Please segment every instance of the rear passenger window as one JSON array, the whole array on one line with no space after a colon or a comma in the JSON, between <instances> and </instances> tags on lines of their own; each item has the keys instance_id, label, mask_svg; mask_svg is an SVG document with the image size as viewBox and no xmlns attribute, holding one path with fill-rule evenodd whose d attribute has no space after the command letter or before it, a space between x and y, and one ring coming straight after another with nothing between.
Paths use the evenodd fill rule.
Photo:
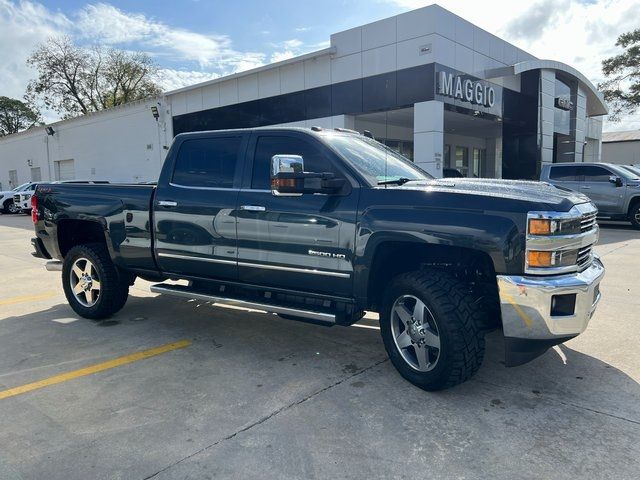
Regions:
<instances>
[{"instance_id":1,"label":"rear passenger window","mask_svg":"<svg viewBox=\"0 0 640 480\"><path fill-rule=\"evenodd\" d=\"M550 170L549 178L553 180L564 181L578 181L580 176L582 173L580 167L572 165L567 166L552 166Z\"/></svg>"},{"instance_id":2,"label":"rear passenger window","mask_svg":"<svg viewBox=\"0 0 640 480\"><path fill-rule=\"evenodd\" d=\"M232 188L239 157L242 137L219 137L217 138L206 138L187 140L181 144L177 157L172 182L181 185L199 187L222 188Z\"/></svg>"},{"instance_id":3,"label":"rear passenger window","mask_svg":"<svg viewBox=\"0 0 640 480\"><path fill-rule=\"evenodd\" d=\"M610 171L602 167L598 166L584 166L583 169L584 180L590 182L609 182L609 177L613 175Z\"/></svg>"},{"instance_id":4,"label":"rear passenger window","mask_svg":"<svg viewBox=\"0 0 640 480\"><path fill-rule=\"evenodd\" d=\"M322 173L329 172L337 174L337 171L333 167L328 159L317 146L308 141L299 138L282 136L263 136L258 138L253 162L252 179L251 187L254 189L270 189L271 159L275 154L289 154L302 156L304 161L304 170L307 172Z\"/></svg>"}]
</instances>

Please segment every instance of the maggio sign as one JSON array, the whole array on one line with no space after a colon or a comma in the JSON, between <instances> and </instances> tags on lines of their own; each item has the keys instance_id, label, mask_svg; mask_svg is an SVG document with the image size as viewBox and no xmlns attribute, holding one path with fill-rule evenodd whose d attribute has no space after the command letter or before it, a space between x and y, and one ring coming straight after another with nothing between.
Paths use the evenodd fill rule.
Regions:
<instances>
[{"instance_id":1,"label":"maggio sign","mask_svg":"<svg viewBox=\"0 0 640 480\"><path fill-rule=\"evenodd\" d=\"M476 81L441 70L438 74L438 94L446 96L490 108L494 106L496 94L494 88L485 82Z\"/></svg>"}]
</instances>

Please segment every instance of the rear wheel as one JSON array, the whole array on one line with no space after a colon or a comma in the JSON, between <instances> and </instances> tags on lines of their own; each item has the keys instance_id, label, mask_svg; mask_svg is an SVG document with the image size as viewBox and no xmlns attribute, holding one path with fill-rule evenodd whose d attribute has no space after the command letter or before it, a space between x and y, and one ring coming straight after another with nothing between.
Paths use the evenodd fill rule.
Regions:
<instances>
[{"instance_id":1,"label":"rear wheel","mask_svg":"<svg viewBox=\"0 0 640 480\"><path fill-rule=\"evenodd\" d=\"M72 309L79 315L86 318L97 320L109 317L124 306L128 292L128 285L122 281L104 245L97 243L75 246L65 256L62 275L63 286L67 300Z\"/></svg>"},{"instance_id":2,"label":"rear wheel","mask_svg":"<svg viewBox=\"0 0 640 480\"><path fill-rule=\"evenodd\" d=\"M631 206L629 214L629 219L633 227L634 228L640 230L640 201L637 201Z\"/></svg>"},{"instance_id":3,"label":"rear wheel","mask_svg":"<svg viewBox=\"0 0 640 480\"><path fill-rule=\"evenodd\" d=\"M466 381L480 368L484 355L484 335L481 317L465 285L443 272L435 270L423 270L400 275L393 280L387 289L380 318L381 334L388 354L393 364L403 377L420 388L431 391L444 389Z\"/></svg>"}]
</instances>

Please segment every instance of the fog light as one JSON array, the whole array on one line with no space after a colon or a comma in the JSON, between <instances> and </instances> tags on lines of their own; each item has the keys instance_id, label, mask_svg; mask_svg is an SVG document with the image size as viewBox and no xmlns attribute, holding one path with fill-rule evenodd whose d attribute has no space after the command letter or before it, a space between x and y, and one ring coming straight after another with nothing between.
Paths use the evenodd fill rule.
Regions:
<instances>
[{"instance_id":1,"label":"fog light","mask_svg":"<svg viewBox=\"0 0 640 480\"><path fill-rule=\"evenodd\" d=\"M550 251L529 251L527 254L527 259L529 267L550 267L555 265L555 253Z\"/></svg>"},{"instance_id":2,"label":"fog light","mask_svg":"<svg viewBox=\"0 0 640 480\"><path fill-rule=\"evenodd\" d=\"M551 307L550 316L569 316L574 315L575 312L576 294L565 294L561 295L553 295L551 302Z\"/></svg>"}]
</instances>

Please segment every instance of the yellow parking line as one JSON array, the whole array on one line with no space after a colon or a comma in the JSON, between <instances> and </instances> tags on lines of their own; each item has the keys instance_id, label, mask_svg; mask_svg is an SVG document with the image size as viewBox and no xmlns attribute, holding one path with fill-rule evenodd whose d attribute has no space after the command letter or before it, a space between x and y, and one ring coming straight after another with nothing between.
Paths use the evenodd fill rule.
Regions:
<instances>
[{"instance_id":1,"label":"yellow parking line","mask_svg":"<svg viewBox=\"0 0 640 480\"><path fill-rule=\"evenodd\" d=\"M142 360L168 352L189 346L192 342L188 340L182 340L177 342L167 344L151 349L138 352L91 366L69 372L53 376L39 381L19 386L6 390L0 392L0 399L2 399L26 393L34 390L53 385L77 378L89 375Z\"/></svg>"},{"instance_id":2,"label":"yellow parking line","mask_svg":"<svg viewBox=\"0 0 640 480\"><path fill-rule=\"evenodd\" d=\"M35 295L15 297L2 300L0 300L0 306L17 304L18 303L22 303L26 302L43 300L51 298L56 296L56 292L46 292L41 294Z\"/></svg>"},{"instance_id":3,"label":"yellow parking line","mask_svg":"<svg viewBox=\"0 0 640 480\"><path fill-rule=\"evenodd\" d=\"M513 297L505 292L500 292L514 308L525 324L528 328L532 328L533 322L529 316L520 306L513 298Z\"/></svg>"}]
</instances>

